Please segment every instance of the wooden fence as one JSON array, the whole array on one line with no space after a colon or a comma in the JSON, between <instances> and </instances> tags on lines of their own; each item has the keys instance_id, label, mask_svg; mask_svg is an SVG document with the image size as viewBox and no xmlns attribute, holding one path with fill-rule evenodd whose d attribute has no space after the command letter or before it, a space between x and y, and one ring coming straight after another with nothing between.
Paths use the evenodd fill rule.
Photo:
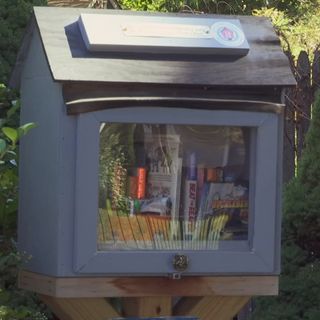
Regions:
<instances>
[{"instance_id":1,"label":"wooden fence","mask_svg":"<svg viewBox=\"0 0 320 320\"><path fill-rule=\"evenodd\" d=\"M292 71L297 81L297 86L292 89L288 89L284 91L286 104L285 113L284 148L284 182L287 182L294 176L296 165L300 158L305 144L305 136L310 124L312 104L313 104L316 92L320 87L320 50L314 53L312 61L311 62L308 55L304 50L300 54L296 63L293 61L292 57L289 53L288 56Z\"/></svg>"}]
</instances>

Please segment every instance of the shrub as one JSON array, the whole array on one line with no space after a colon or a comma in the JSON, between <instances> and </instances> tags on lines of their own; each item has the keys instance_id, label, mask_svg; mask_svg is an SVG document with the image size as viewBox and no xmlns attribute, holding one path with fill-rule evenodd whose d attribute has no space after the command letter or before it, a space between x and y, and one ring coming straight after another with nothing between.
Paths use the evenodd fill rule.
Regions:
<instances>
[{"instance_id":1,"label":"shrub","mask_svg":"<svg viewBox=\"0 0 320 320\"><path fill-rule=\"evenodd\" d=\"M32 10L32 6L37 5L42 5L46 4L46 0L0 0L0 83L7 83L9 75L14 64L15 63L16 55L20 46L22 37L26 26L29 20Z\"/></svg>"},{"instance_id":2,"label":"shrub","mask_svg":"<svg viewBox=\"0 0 320 320\"><path fill-rule=\"evenodd\" d=\"M319 94L313 107L313 115L310 128L306 138L306 146L298 166L297 176L286 186L284 196L283 240L282 249L282 274L280 277L280 293L279 297L258 299L256 311L253 316L254 319L265 320L277 319L286 320L316 320L320 319L320 306L319 304L320 294L320 175L320 95Z\"/></svg>"}]
</instances>

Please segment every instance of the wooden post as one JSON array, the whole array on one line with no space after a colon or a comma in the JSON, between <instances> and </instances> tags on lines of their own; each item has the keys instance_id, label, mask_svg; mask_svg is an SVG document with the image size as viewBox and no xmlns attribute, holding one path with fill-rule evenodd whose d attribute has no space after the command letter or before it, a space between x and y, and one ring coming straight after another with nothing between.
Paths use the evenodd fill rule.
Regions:
<instances>
[{"instance_id":1,"label":"wooden post","mask_svg":"<svg viewBox=\"0 0 320 320\"><path fill-rule=\"evenodd\" d=\"M124 316L134 316L149 317L170 316L172 308L172 297L168 296L162 297L148 297L128 298L124 298L122 306L123 306L123 310Z\"/></svg>"},{"instance_id":2,"label":"wooden post","mask_svg":"<svg viewBox=\"0 0 320 320\"><path fill-rule=\"evenodd\" d=\"M320 88L320 51L318 50L317 49L314 53L314 58L312 66L312 85L313 93L315 94Z\"/></svg>"},{"instance_id":3,"label":"wooden post","mask_svg":"<svg viewBox=\"0 0 320 320\"><path fill-rule=\"evenodd\" d=\"M290 181L294 177L295 173L295 157L296 153L295 132L295 113L294 98L295 94L293 89L285 89L285 100L284 123L284 139L283 162L283 182L286 183Z\"/></svg>"},{"instance_id":4,"label":"wooden post","mask_svg":"<svg viewBox=\"0 0 320 320\"><path fill-rule=\"evenodd\" d=\"M120 317L120 315L109 303L106 299L102 298L59 298L42 295L40 295L40 299L51 309L54 314L58 316L60 320L105 320L117 317Z\"/></svg>"},{"instance_id":5,"label":"wooden post","mask_svg":"<svg viewBox=\"0 0 320 320\"><path fill-rule=\"evenodd\" d=\"M298 162L301 157L302 152L305 144L305 136L308 130L311 118L311 105L314 99L313 94L313 90L311 84L311 68L309 59L308 54L304 51L302 51L299 56L297 63L297 79L298 85L296 97L296 114L297 148L297 156Z\"/></svg>"}]
</instances>

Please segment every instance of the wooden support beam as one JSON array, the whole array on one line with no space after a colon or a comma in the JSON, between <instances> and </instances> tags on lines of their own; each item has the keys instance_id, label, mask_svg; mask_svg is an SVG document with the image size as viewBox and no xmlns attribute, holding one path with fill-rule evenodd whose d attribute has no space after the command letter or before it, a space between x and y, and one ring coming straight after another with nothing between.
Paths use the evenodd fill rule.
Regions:
<instances>
[{"instance_id":1,"label":"wooden support beam","mask_svg":"<svg viewBox=\"0 0 320 320\"><path fill-rule=\"evenodd\" d=\"M116 317L120 317L119 313L112 307L106 299L102 298L57 298L44 295L40 295L40 299L50 308L52 312L58 316L62 320L103 320L110 319Z\"/></svg>"},{"instance_id":2,"label":"wooden support beam","mask_svg":"<svg viewBox=\"0 0 320 320\"><path fill-rule=\"evenodd\" d=\"M19 279L19 286L20 288L51 296L67 298L126 297L144 297L179 296L247 296L278 295L278 276L223 276L201 277L184 277L179 280L175 280L164 277L86 277L56 278L25 271L21 271Z\"/></svg>"},{"instance_id":3,"label":"wooden support beam","mask_svg":"<svg viewBox=\"0 0 320 320\"><path fill-rule=\"evenodd\" d=\"M170 316L172 311L172 298L169 296L164 296L160 297L148 297L130 298L126 298L122 299L123 305L122 303L124 316L128 316L130 317L132 316L149 317Z\"/></svg>"},{"instance_id":4,"label":"wooden support beam","mask_svg":"<svg viewBox=\"0 0 320 320\"><path fill-rule=\"evenodd\" d=\"M244 296L227 296L212 296L210 297L192 297L182 298L175 307L173 314L176 315L186 315L199 317L202 320L232 320L234 316L238 313L245 304L249 301L250 297Z\"/></svg>"}]
</instances>

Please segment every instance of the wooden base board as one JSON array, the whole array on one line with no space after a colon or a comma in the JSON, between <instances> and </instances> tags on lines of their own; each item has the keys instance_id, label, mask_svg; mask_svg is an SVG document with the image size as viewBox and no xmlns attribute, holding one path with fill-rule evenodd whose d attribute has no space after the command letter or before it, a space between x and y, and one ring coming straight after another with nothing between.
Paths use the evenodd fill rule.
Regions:
<instances>
[{"instance_id":1,"label":"wooden base board","mask_svg":"<svg viewBox=\"0 0 320 320\"><path fill-rule=\"evenodd\" d=\"M26 290L49 296L64 298L90 298L113 297L142 297L177 296L187 297L198 296L245 296L278 295L278 276L227 276L205 277L185 277L179 280L175 280L163 277L92 277L70 278L58 278L47 276L25 271L21 271L19 277L19 287Z\"/></svg>"}]
</instances>

